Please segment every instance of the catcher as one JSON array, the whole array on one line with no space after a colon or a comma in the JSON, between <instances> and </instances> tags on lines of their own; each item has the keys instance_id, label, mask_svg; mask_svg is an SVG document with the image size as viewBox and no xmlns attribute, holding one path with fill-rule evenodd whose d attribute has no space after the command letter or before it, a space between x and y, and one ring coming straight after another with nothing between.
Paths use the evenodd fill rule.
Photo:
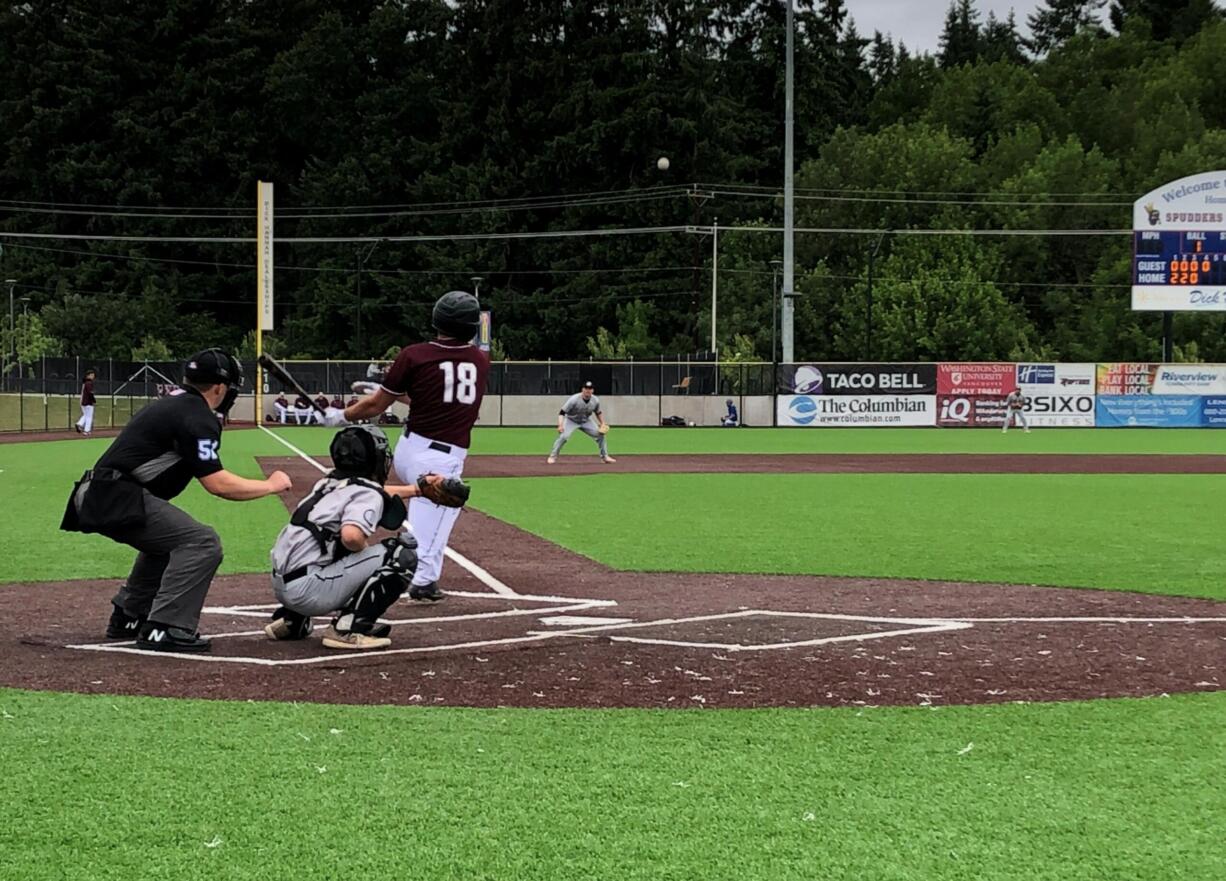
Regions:
<instances>
[{"instance_id":1,"label":"catcher","mask_svg":"<svg viewBox=\"0 0 1226 881\"><path fill-rule=\"evenodd\" d=\"M312 632L312 616L336 613L322 640L324 647L346 650L371 650L390 647L390 626L378 620L407 588L417 566L416 539L401 530L406 517L405 500L420 496L446 507L462 507L469 495L469 487L458 479L426 474L411 486L385 486L391 463L388 439L383 431L371 425L349 426L336 434L329 448L335 469L315 484L310 495L299 503L288 525L280 531L271 553L273 590L280 604L264 632L272 640L302 640ZM378 527L397 534L379 541L372 538Z\"/></svg>"},{"instance_id":2,"label":"catcher","mask_svg":"<svg viewBox=\"0 0 1226 881\"><path fill-rule=\"evenodd\" d=\"M608 454L606 435L610 429L602 414L599 398L594 395L593 383L589 381L584 383L581 391L568 398L559 412L557 426L558 436L547 459L547 464L555 464L562 448L576 429L592 437L597 442L601 460L605 463L613 463L617 460Z\"/></svg>"}]
</instances>

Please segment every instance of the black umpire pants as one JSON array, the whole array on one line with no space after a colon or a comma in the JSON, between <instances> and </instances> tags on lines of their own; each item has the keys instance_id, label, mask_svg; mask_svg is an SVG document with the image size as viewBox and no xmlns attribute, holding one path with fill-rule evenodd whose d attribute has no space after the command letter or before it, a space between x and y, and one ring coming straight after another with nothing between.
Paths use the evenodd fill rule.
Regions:
<instances>
[{"instance_id":1,"label":"black umpire pants","mask_svg":"<svg viewBox=\"0 0 1226 881\"><path fill-rule=\"evenodd\" d=\"M212 580L223 558L221 542L215 530L199 522L167 501L157 498L146 491L144 495L146 518L144 525L136 528L108 533L113 540L134 547L139 553L127 581L112 600L127 614L170 626L180 627L194 632Z\"/></svg>"}]
</instances>

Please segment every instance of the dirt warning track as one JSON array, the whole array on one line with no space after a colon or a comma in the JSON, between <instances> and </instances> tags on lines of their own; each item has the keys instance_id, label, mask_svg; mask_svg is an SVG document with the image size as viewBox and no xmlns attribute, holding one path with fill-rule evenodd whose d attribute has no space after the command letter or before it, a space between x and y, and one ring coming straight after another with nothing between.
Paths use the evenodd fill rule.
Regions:
<instances>
[{"instance_id":1,"label":"dirt warning track","mask_svg":"<svg viewBox=\"0 0 1226 881\"><path fill-rule=\"evenodd\" d=\"M22 687L177 696L435 705L743 707L805 705L918 705L1153 695L1223 689L1226 677L1226 603L1122 593L1012 585L817 577L617 572L471 509L461 519L451 542L469 568L453 560L446 565L442 586L453 595L435 606L400 603L392 612L393 650L369 655L329 652L314 639L299 643L269 643L260 631L273 602L265 576L229 576L215 581L201 629L215 638L213 655L190 658L145 655L128 644L102 640L113 581L0 586L0 624L5 635L0 684ZM265 461L264 466L288 468L298 487L308 487L319 473L300 458ZM469 474L493 476L506 466L499 456L472 459ZM626 456L614 468L643 465ZM657 457L679 465L696 460Z\"/></svg>"}]
</instances>

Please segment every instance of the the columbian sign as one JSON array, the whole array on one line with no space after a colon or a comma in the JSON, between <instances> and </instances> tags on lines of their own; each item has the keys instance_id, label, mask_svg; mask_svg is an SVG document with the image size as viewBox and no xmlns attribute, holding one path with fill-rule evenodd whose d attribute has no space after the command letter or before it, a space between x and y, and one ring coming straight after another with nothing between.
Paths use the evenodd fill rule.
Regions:
<instances>
[{"instance_id":1,"label":"the columbian sign","mask_svg":"<svg viewBox=\"0 0 1226 881\"><path fill-rule=\"evenodd\" d=\"M1132 304L1134 310L1165 311L1226 311L1226 171L1217 171L1187 177L1164 186L1142 197L1134 205L1134 246Z\"/></svg>"}]
</instances>

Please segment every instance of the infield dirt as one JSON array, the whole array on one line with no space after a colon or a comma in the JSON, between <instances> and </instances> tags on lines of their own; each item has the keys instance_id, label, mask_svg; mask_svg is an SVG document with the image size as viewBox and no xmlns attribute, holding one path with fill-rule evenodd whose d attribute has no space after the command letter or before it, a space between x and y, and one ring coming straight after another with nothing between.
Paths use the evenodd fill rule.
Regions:
<instances>
[{"instance_id":1,"label":"infield dirt","mask_svg":"<svg viewBox=\"0 0 1226 881\"><path fill-rule=\"evenodd\" d=\"M201 630L217 637L213 656L188 658L148 655L102 639L113 581L0 586L0 617L5 647L0 684L14 687L169 696L437 705L568 707L731 707L969 703L1138 696L1222 689L1226 680L1226 602L1020 585L787 576L618 572L472 509L460 518L451 546L493 575L511 595L497 593L454 562L447 563L442 586L454 594L437 606L401 603L392 611L394 651L361 656L331 654L314 639L298 643L269 643L260 630L272 598L266 576L230 576L215 581ZM1181 471L1223 471L1223 457L979 457L755 456L752 470L740 457L626 457L613 467L564 457L557 467L526 457L473 457L467 472L475 477L625 471L777 471L1012 470L1060 470L1159 470L1168 458L1182 463ZM308 487L320 474L302 459L268 459L262 465L289 470L297 486Z\"/></svg>"}]
</instances>

